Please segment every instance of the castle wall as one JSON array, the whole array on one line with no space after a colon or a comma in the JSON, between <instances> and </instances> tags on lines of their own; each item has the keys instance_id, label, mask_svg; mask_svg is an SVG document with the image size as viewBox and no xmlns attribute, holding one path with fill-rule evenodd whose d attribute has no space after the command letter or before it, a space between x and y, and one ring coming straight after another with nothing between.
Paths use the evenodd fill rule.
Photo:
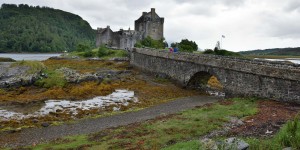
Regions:
<instances>
[{"instance_id":1,"label":"castle wall","mask_svg":"<svg viewBox=\"0 0 300 150\"><path fill-rule=\"evenodd\" d=\"M163 23L160 18L157 19L160 21L157 21L149 22L147 26L149 28L145 29L147 30L147 34L144 36L149 36L154 39L157 40L161 40L163 37Z\"/></svg>"}]
</instances>

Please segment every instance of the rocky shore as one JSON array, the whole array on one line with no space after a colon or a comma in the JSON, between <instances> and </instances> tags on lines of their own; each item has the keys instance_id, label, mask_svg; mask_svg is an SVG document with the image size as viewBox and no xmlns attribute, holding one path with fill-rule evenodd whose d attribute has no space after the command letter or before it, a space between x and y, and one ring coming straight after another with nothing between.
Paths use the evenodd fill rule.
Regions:
<instances>
[{"instance_id":1,"label":"rocky shore","mask_svg":"<svg viewBox=\"0 0 300 150\"><path fill-rule=\"evenodd\" d=\"M29 66L23 65L15 65L14 66L12 62L0 62L0 88L12 88L31 85L36 81L39 79L48 77L48 75L42 72L42 69L34 69L34 72L30 71L33 69ZM120 76L128 74L127 75L131 73L131 71L125 70L121 71L115 70L103 70L92 73L80 73L76 70L65 67L60 67L62 68L56 69L56 71L61 72L64 76L65 80L69 83L79 83L89 81L97 81L100 83L105 79L118 79ZM76 60L80 58L76 57L72 58L58 57L52 57L48 59L51 60L66 60L64 59L71 60ZM128 58L112 58L112 59L108 61L128 61ZM93 59L86 59L92 61L97 61L98 59L97 60ZM104 61L100 59L99 59L99 61Z\"/></svg>"},{"instance_id":2,"label":"rocky shore","mask_svg":"<svg viewBox=\"0 0 300 150\"><path fill-rule=\"evenodd\" d=\"M0 63L0 88L4 88L17 87L29 85L33 84L42 74L41 73L42 70L36 70L35 72L31 72L29 73L30 68L31 70L30 66L17 65L15 66L8 62L4 62Z\"/></svg>"}]
</instances>

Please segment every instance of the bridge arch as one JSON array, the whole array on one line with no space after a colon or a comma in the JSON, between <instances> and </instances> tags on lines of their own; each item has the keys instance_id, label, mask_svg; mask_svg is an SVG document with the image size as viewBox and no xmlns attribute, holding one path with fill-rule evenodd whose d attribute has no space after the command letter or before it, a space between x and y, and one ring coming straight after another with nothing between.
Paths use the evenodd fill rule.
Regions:
<instances>
[{"instance_id":1,"label":"bridge arch","mask_svg":"<svg viewBox=\"0 0 300 150\"><path fill-rule=\"evenodd\" d=\"M190 78L186 85L186 87L194 89L206 90L210 89L221 90L223 89L223 84L221 83L219 78L215 74L205 71L200 71L195 73L190 77Z\"/></svg>"}]
</instances>

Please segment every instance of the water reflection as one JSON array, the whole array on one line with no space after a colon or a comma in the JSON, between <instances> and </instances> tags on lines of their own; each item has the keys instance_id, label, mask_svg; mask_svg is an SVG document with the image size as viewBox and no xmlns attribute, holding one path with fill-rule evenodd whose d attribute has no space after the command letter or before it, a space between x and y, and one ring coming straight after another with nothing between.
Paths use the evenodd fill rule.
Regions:
<instances>
[{"instance_id":1,"label":"water reflection","mask_svg":"<svg viewBox=\"0 0 300 150\"><path fill-rule=\"evenodd\" d=\"M30 108L35 108L35 110L37 106L22 106L27 109L21 109L20 106L14 106L0 107L0 117L1 121L14 119L19 120L26 118L43 116L47 115L51 113L61 112L65 112L74 115L78 114L78 110L84 110L99 109L104 108L108 106L115 105L114 110L119 110L121 106L128 106L130 102L131 103L135 103L139 101L138 100L134 95L134 91L122 90L116 90L116 91L109 95L105 96L99 96L89 100L81 101L57 100L51 100L45 101L45 102L37 111L33 112L27 111L29 110L33 110Z\"/></svg>"}]
</instances>

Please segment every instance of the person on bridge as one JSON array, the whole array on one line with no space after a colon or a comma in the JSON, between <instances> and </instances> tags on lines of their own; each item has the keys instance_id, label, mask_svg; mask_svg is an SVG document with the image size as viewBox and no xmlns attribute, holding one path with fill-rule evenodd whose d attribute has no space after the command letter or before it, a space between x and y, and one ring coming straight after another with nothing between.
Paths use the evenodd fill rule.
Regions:
<instances>
[{"instance_id":1,"label":"person on bridge","mask_svg":"<svg viewBox=\"0 0 300 150\"><path fill-rule=\"evenodd\" d=\"M171 53L173 52L173 48L171 46L169 49L170 54Z\"/></svg>"},{"instance_id":2,"label":"person on bridge","mask_svg":"<svg viewBox=\"0 0 300 150\"><path fill-rule=\"evenodd\" d=\"M174 49L174 53L177 53L179 50L176 46Z\"/></svg>"}]
</instances>

